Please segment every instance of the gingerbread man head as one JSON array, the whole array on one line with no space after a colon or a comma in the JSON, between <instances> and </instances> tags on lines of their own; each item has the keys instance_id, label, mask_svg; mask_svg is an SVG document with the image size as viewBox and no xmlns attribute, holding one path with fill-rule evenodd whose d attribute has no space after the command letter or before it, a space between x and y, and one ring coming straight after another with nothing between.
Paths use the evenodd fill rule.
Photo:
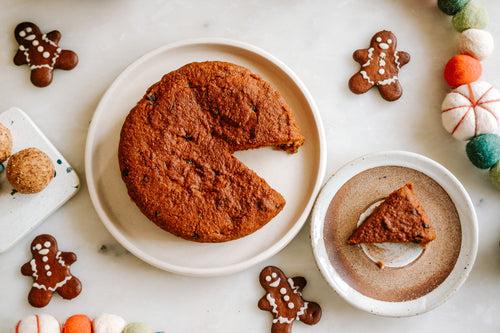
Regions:
<instances>
[{"instance_id":1,"label":"gingerbread man head","mask_svg":"<svg viewBox=\"0 0 500 333\"><path fill-rule=\"evenodd\" d=\"M372 38L370 44L371 47L380 52L395 53L397 46L397 39L395 35L391 32L386 30L384 30L375 34Z\"/></svg>"},{"instance_id":2,"label":"gingerbread man head","mask_svg":"<svg viewBox=\"0 0 500 333\"><path fill-rule=\"evenodd\" d=\"M28 48L34 44L32 44L35 39L42 34L39 28L34 24L30 22L23 22L16 26L14 34L18 44L23 46L26 48Z\"/></svg>"},{"instance_id":3,"label":"gingerbread man head","mask_svg":"<svg viewBox=\"0 0 500 333\"><path fill-rule=\"evenodd\" d=\"M44 257L48 258L56 255L57 251L57 244L55 239L52 236L44 234L46 235L39 235L32 241L31 246L31 252L33 257L36 261L43 262L48 260L46 258L44 261Z\"/></svg>"}]
</instances>

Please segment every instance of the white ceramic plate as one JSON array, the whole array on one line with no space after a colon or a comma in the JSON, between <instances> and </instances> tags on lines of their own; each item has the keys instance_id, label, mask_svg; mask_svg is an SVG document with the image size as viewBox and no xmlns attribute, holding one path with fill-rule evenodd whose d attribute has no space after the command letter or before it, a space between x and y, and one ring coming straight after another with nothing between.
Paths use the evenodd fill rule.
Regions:
<instances>
[{"instance_id":1,"label":"white ceramic plate","mask_svg":"<svg viewBox=\"0 0 500 333\"><path fill-rule=\"evenodd\" d=\"M0 253L7 250L77 193L79 188L79 179L77 174L61 154L27 115L21 110L17 108L12 108L0 114L0 123L10 129L13 139L13 153L26 148L35 147L45 152L52 161L57 175L41 193L27 195L15 192L6 179L5 172L0 173Z\"/></svg>"},{"instance_id":2,"label":"white ceramic plate","mask_svg":"<svg viewBox=\"0 0 500 333\"><path fill-rule=\"evenodd\" d=\"M314 255L318 266L325 279L337 293L353 306L371 313L385 316L398 317L418 315L433 309L447 300L463 284L472 268L476 257L478 242L478 230L477 219L473 205L469 196L459 181L445 168L433 160L417 154L406 152L381 152L362 157L347 164L338 171L331 177L323 188L316 202L311 218L311 238ZM357 291L344 281L330 261L327 253L323 236L325 217L331 201L339 189L350 179L361 172L380 166L396 166L407 167L421 172L433 179L447 192L457 208L461 224L462 238L460 253L456 263L450 274L439 286L429 293L415 300L402 302L389 302L377 300L366 296Z\"/></svg>"},{"instance_id":3,"label":"white ceramic plate","mask_svg":"<svg viewBox=\"0 0 500 333\"><path fill-rule=\"evenodd\" d=\"M248 44L220 39L203 39L178 42L162 47L147 54L130 65L112 84L101 100L94 115L87 138L85 162L87 181L91 198L97 212L106 227L123 246L138 257L159 268L176 273L195 276L213 276L233 273L247 268L272 256L285 247L295 236L304 224L323 181L326 162L326 144L320 117L312 97L298 77L285 65L268 53ZM117 154L120 130L126 115L143 95L148 87L159 80L165 74L191 62L209 60L222 60L245 66L271 83L284 97L294 111L299 125L307 141L297 154L292 155L269 148L235 153L239 159L256 172L285 197L287 204L281 213L260 230L239 240L216 244L202 244L181 239L161 230L146 218L129 198L119 172Z\"/></svg>"}]
</instances>

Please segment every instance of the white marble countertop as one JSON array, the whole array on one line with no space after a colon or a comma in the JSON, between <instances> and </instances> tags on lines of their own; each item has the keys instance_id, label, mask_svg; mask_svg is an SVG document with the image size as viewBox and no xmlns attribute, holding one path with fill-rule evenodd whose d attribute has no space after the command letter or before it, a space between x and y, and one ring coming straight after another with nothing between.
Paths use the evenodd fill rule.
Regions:
<instances>
[{"instance_id":1,"label":"white marble countertop","mask_svg":"<svg viewBox=\"0 0 500 333\"><path fill-rule=\"evenodd\" d=\"M461 180L473 199L479 219L480 243L476 264L467 282L452 299L434 311L414 318L392 319L373 316L351 307L331 290L315 267L308 236L309 225L279 254L262 264L232 276L204 279L177 276L153 268L124 251L101 224L93 208L85 184L77 196L8 252L0 255L0 332L8 332L19 318L36 311L25 300L31 281L19 273L20 266L30 258L28 245L38 233L50 233L58 237L61 248L75 251L80 259L71 269L84 283L83 294L69 303L56 296L43 311L63 320L73 313L84 313L93 316L106 312L119 314L131 321L144 321L165 332L269 332L271 315L258 309L256 303L264 293L258 283L259 270L266 264L281 266L288 274L303 274L309 281L305 296L320 303L324 311L323 319L316 327L296 324L293 332L398 332L442 331L465 332L498 332L500 328L500 193L492 188L485 173L474 168L467 160L463 144L450 137L441 126L439 109L447 88L442 79L442 68L455 49L454 32L447 18L428 0L309 0L258 0L168 1L164 0L42 1L0 0L0 111L16 105L27 112L84 178L84 146L89 123L98 101L113 79L131 62L147 51L176 40L198 37L225 37L254 44L272 53L291 67L307 85L319 106L328 141L328 175L348 161L363 154L383 150L409 150L429 156L447 167ZM399 39L399 48L412 54L412 62L403 68L401 78L405 91L403 98L395 103L383 102L376 91L356 97L347 90L347 81L357 67L350 57L354 49L366 47L371 35L382 28L393 30ZM27 20L35 21L45 32L57 28L63 33L62 46L79 52L80 65L71 72L57 72L50 88L38 89L31 85L27 68L14 66L12 61L17 45L13 37L15 24ZM484 79L500 86L500 47L484 64ZM486 1L492 20L489 29L500 44L500 1Z\"/></svg>"}]
</instances>

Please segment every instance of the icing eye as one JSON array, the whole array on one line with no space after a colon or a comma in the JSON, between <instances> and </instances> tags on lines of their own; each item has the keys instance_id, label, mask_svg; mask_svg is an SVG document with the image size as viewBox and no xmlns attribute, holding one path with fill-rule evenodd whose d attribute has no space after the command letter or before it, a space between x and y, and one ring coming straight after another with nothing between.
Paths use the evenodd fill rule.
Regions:
<instances>
[{"instance_id":1,"label":"icing eye","mask_svg":"<svg viewBox=\"0 0 500 333\"><path fill-rule=\"evenodd\" d=\"M276 278L277 277L277 273L274 272L271 274L272 278Z\"/></svg>"},{"instance_id":2,"label":"icing eye","mask_svg":"<svg viewBox=\"0 0 500 333\"><path fill-rule=\"evenodd\" d=\"M36 244L35 249L38 250L42 249L42 245L40 244Z\"/></svg>"},{"instance_id":3,"label":"icing eye","mask_svg":"<svg viewBox=\"0 0 500 333\"><path fill-rule=\"evenodd\" d=\"M23 30L24 31L20 31L19 34L20 37L25 37L26 36L26 32Z\"/></svg>"},{"instance_id":4,"label":"icing eye","mask_svg":"<svg viewBox=\"0 0 500 333\"><path fill-rule=\"evenodd\" d=\"M271 275L270 277L269 275L265 277L265 279L268 283L269 282L272 280Z\"/></svg>"},{"instance_id":5,"label":"icing eye","mask_svg":"<svg viewBox=\"0 0 500 333\"><path fill-rule=\"evenodd\" d=\"M33 248L32 246L32 250L36 250L36 249L35 245Z\"/></svg>"},{"instance_id":6,"label":"icing eye","mask_svg":"<svg viewBox=\"0 0 500 333\"><path fill-rule=\"evenodd\" d=\"M377 42L381 42L382 40L382 38L381 37L377 37L376 40Z\"/></svg>"},{"instance_id":7,"label":"icing eye","mask_svg":"<svg viewBox=\"0 0 500 333\"><path fill-rule=\"evenodd\" d=\"M44 243L44 247L49 248L51 246L51 242L47 241Z\"/></svg>"},{"instance_id":8,"label":"icing eye","mask_svg":"<svg viewBox=\"0 0 500 333\"><path fill-rule=\"evenodd\" d=\"M32 30L32 28L31 27L27 27L25 30L28 32L31 32Z\"/></svg>"},{"instance_id":9,"label":"icing eye","mask_svg":"<svg viewBox=\"0 0 500 333\"><path fill-rule=\"evenodd\" d=\"M392 39L388 39L387 42L388 44L392 44L393 40L392 42Z\"/></svg>"}]
</instances>

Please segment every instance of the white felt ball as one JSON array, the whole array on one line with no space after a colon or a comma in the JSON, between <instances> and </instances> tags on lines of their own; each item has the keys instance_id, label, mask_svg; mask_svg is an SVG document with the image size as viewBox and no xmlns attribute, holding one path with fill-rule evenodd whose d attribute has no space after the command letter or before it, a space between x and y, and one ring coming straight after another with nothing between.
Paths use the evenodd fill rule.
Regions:
<instances>
[{"instance_id":1,"label":"white felt ball","mask_svg":"<svg viewBox=\"0 0 500 333\"><path fill-rule=\"evenodd\" d=\"M459 37L458 43L459 53L463 54L467 54L472 56L479 60L483 60L491 55L494 49L494 41L492 35L488 31L477 29L468 29L461 33Z\"/></svg>"},{"instance_id":2,"label":"white felt ball","mask_svg":"<svg viewBox=\"0 0 500 333\"><path fill-rule=\"evenodd\" d=\"M15 333L61 333L60 323L53 317L49 315L41 314L43 315L32 315L25 318L18 322Z\"/></svg>"},{"instance_id":3,"label":"white felt ball","mask_svg":"<svg viewBox=\"0 0 500 333\"><path fill-rule=\"evenodd\" d=\"M121 333L125 327L127 323L124 319L116 315L110 314L103 314L97 318L93 322L93 333Z\"/></svg>"},{"instance_id":4,"label":"white felt ball","mask_svg":"<svg viewBox=\"0 0 500 333\"><path fill-rule=\"evenodd\" d=\"M466 141L480 134L496 133L499 127L500 115L500 92L490 84L484 81L473 82L473 83L460 86L448 94L446 96L442 104L442 121L444 128L457 139Z\"/></svg>"}]
</instances>

